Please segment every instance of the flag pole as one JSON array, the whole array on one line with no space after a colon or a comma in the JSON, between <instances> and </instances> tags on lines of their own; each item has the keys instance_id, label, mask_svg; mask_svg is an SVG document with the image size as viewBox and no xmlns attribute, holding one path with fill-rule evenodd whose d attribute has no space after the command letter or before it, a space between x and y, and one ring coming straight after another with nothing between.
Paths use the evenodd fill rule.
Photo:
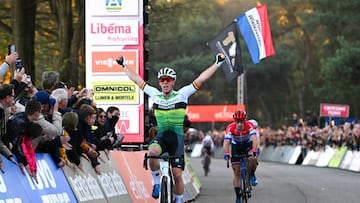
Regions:
<instances>
[{"instance_id":1,"label":"flag pole","mask_svg":"<svg viewBox=\"0 0 360 203\"><path fill-rule=\"evenodd\" d=\"M238 76L237 77L237 104L239 105L243 105L244 103L244 73L243 73Z\"/></svg>"}]
</instances>

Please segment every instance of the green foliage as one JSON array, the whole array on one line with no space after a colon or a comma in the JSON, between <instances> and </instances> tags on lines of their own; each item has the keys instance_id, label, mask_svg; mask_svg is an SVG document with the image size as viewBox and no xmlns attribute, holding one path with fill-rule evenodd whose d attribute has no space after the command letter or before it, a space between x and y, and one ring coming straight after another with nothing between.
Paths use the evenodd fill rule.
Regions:
<instances>
[{"instance_id":1,"label":"green foliage","mask_svg":"<svg viewBox=\"0 0 360 203\"><path fill-rule=\"evenodd\" d=\"M351 103L358 106L358 102L360 98L360 88L359 84L360 70L360 63L359 59L360 49L360 41L353 42L349 42L343 39L339 39L339 41L341 48L336 51L336 55L323 60L323 68L321 72L321 77L324 82L323 95L326 95L329 100L340 103Z\"/></svg>"}]
</instances>

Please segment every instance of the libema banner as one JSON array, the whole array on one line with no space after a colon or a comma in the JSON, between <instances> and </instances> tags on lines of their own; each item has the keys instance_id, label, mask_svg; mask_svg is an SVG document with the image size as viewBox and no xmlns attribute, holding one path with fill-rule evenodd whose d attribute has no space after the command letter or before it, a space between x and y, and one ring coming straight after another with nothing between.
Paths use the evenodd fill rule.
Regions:
<instances>
[{"instance_id":1,"label":"libema banner","mask_svg":"<svg viewBox=\"0 0 360 203\"><path fill-rule=\"evenodd\" d=\"M256 64L260 62L260 60L271 56L275 54L275 51L273 45L271 31L267 12L267 8L266 4L261 4L247 11L236 19L241 33L246 44L252 59L253 63Z\"/></svg>"}]
</instances>

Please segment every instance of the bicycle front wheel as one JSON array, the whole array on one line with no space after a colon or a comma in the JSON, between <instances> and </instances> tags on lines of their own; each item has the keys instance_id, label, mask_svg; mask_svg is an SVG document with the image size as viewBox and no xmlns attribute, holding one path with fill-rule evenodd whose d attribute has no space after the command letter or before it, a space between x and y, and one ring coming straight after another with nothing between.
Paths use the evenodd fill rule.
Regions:
<instances>
[{"instance_id":1,"label":"bicycle front wheel","mask_svg":"<svg viewBox=\"0 0 360 203\"><path fill-rule=\"evenodd\" d=\"M247 203L248 197L247 193L248 191L247 192L248 187L247 185L248 181L247 178L247 174L245 170L242 170L241 174L242 184L242 192L241 197L242 201L240 202L245 203Z\"/></svg>"},{"instance_id":2,"label":"bicycle front wheel","mask_svg":"<svg viewBox=\"0 0 360 203\"><path fill-rule=\"evenodd\" d=\"M209 172L210 159L209 155L205 155L204 166L203 165L204 171L204 175L207 176Z\"/></svg>"},{"instance_id":3,"label":"bicycle front wheel","mask_svg":"<svg viewBox=\"0 0 360 203\"><path fill-rule=\"evenodd\" d=\"M160 203L171 203L169 202L168 201L168 192L169 192L167 188L168 188L167 185L167 179L169 179L165 176L163 177L162 177L160 195Z\"/></svg>"}]
</instances>

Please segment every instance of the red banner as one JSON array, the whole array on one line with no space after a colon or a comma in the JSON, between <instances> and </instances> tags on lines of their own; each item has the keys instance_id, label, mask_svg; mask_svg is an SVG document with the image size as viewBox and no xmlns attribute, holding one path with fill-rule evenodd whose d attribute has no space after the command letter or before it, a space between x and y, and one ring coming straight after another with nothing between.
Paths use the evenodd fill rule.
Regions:
<instances>
[{"instance_id":1,"label":"red banner","mask_svg":"<svg viewBox=\"0 0 360 203\"><path fill-rule=\"evenodd\" d=\"M325 103L321 104L320 105L320 116L337 117L349 117L349 105L330 104L323 104Z\"/></svg>"},{"instance_id":2,"label":"red banner","mask_svg":"<svg viewBox=\"0 0 360 203\"><path fill-rule=\"evenodd\" d=\"M245 105L188 105L187 108L187 114L191 122L229 122L233 121L232 114L237 110L245 110Z\"/></svg>"}]
</instances>

